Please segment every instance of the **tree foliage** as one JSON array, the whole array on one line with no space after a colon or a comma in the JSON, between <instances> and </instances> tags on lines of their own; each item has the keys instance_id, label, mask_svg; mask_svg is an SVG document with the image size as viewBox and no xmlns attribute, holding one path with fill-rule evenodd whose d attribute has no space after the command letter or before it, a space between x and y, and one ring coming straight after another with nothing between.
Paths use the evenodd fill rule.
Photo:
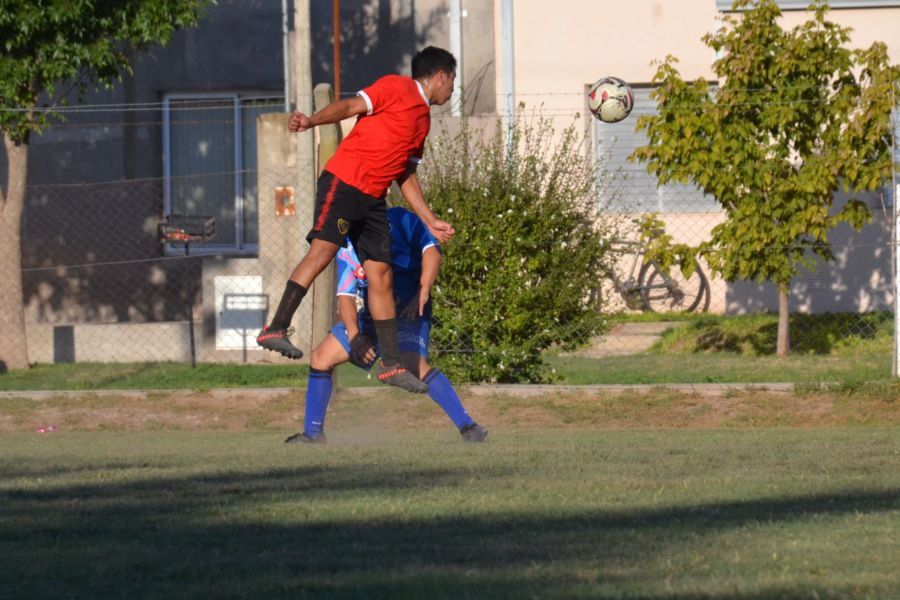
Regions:
<instances>
[{"instance_id":1,"label":"tree foliage","mask_svg":"<svg viewBox=\"0 0 900 600\"><path fill-rule=\"evenodd\" d=\"M787 31L779 25L780 11L775 0L736 0L737 15L726 17L723 28L702 38L720 57L712 64L719 83L717 87L702 79L686 82L676 69L677 59L669 55L658 67L653 82L658 86L650 96L658 102L658 114L639 117L637 128L647 133L649 144L636 150L630 159L644 162L661 182L694 183L721 203L726 218L699 249L713 271L727 280L745 279L772 281L785 296L800 267L814 268L816 258L826 261L834 259L827 233L841 221L859 229L871 218L866 205L854 198L836 207L833 194L840 189L853 193L875 189L890 179L893 167L890 113L897 96L900 68L890 64L885 44L879 42L864 50L849 50L850 30L827 20L827 2L812 2L809 20Z\"/></svg>"},{"instance_id":2,"label":"tree foliage","mask_svg":"<svg viewBox=\"0 0 900 600\"><path fill-rule=\"evenodd\" d=\"M493 136L474 129L465 121L460 133L437 135L422 169L422 182L432 207L454 224L458 234L445 249L445 258L434 295L435 325L433 346L438 350L437 363L457 377L470 381L539 382L553 377L540 355L551 346L570 348L602 330L604 321L590 295L608 259L609 227L597 221L596 165L585 158L584 145L572 126L557 137L548 120L520 114L518 120L506 130L499 122Z\"/></svg>"},{"instance_id":3,"label":"tree foliage","mask_svg":"<svg viewBox=\"0 0 900 600\"><path fill-rule=\"evenodd\" d=\"M44 127L52 113L33 111L42 100L52 104L67 97L70 92L84 93L91 84L111 84L131 69L128 47L139 49L151 44L165 44L177 29L196 25L207 0L0 0L0 109L0 129L15 143L25 143L30 132Z\"/></svg>"},{"instance_id":4,"label":"tree foliage","mask_svg":"<svg viewBox=\"0 0 900 600\"><path fill-rule=\"evenodd\" d=\"M0 289L0 338L4 343L0 351L0 370L28 367L28 356L22 292L21 256L21 227L28 170L28 146L31 133L43 129L50 120L62 117L54 108L73 98L79 98L93 85L111 85L125 72L130 72L132 53L152 44L167 43L174 30L198 23L202 9L210 0L0 0L0 132L8 165L6 181L0 181L0 279L5 283Z\"/></svg>"}]
</instances>

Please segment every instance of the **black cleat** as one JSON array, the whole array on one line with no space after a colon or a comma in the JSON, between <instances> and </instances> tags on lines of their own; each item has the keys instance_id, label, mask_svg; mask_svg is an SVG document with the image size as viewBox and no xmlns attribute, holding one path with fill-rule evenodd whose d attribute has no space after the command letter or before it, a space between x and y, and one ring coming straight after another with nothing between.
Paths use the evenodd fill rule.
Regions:
<instances>
[{"instance_id":1,"label":"black cleat","mask_svg":"<svg viewBox=\"0 0 900 600\"><path fill-rule=\"evenodd\" d=\"M289 444L303 443L304 444L327 444L327 439L324 433L309 433L305 431L303 432L292 435L287 438L284 443Z\"/></svg>"},{"instance_id":2,"label":"black cleat","mask_svg":"<svg viewBox=\"0 0 900 600\"><path fill-rule=\"evenodd\" d=\"M290 341L289 336L294 330L285 328L273 329L266 325L258 335L256 339L258 345L268 350L277 352L286 357L292 359L301 359L304 353Z\"/></svg>"},{"instance_id":3,"label":"black cleat","mask_svg":"<svg viewBox=\"0 0 900 600\"><path fill-rule=\"evenodd\" d=\"M483 442L486 438L488 434L488 431L476 423L474 422L464 426L459 430L464 442Z\"/></svg>"},{"instance_id":4,"label":"black cleat","mask_svg":"<svg viewBox=\"0 0 900 600\"><path fill-rule=\"evenodd\" d=\"M428 390L428 385L414 376L408 371L400 366L387 367L381 362L378 367L376 376L379 381L388 385L392 385L414 393L426 393Z\"/></svg>"}]
</instances>

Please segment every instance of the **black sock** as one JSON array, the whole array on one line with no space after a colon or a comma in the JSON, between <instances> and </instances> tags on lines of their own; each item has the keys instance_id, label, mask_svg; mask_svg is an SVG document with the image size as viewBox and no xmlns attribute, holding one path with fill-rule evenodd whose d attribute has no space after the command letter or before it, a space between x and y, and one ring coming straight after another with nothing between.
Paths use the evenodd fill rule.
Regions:
<instances>
[{"instance_id":1,"label":"black sock","mask_svg":"<svg viewBox=\"0 0 900 600\"><path fill-rule=\"evenodd\" d=\"M396 318L380 320L372 319L380 347L382 363L386 366L396 366L400 363L399 348L397 338L397 323Z\"/></svg>"},{"instance_id":2,"label":"black sock","mask_svg":"<svg viewBox=\"0 0 900 600\"><path fill-rule=\"evenodd\" d=\"M285 290L276 312L270 324L270 329L285 329L290 326L293 316L300 304L307 291L306 288L292 280L288 280Z\"/></svg>"}]
</instances>

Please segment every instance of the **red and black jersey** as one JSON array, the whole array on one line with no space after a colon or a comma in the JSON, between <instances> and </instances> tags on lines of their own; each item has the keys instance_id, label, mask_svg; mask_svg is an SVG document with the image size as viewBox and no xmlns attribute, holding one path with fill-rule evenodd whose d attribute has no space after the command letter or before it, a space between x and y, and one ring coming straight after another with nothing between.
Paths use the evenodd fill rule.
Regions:
<instances>
[{"instance_id":1,"label":"red and black jersey","mask_svg":"<svg viewBox=\"0 0 900 600\"><path fill-rule=\"evenodd\" d=\"M379 198L383 197L391 183L406 173L409 161L420 162L423 156L425 140L430 129L430 109L428 100L420 84L412 78L398 75L387 75L358 93L366 101L368 113L359 117L352 130L339 146L335 154L325 165L325 169L346 183L369 195Z\"/></svg>"}]
</instances>

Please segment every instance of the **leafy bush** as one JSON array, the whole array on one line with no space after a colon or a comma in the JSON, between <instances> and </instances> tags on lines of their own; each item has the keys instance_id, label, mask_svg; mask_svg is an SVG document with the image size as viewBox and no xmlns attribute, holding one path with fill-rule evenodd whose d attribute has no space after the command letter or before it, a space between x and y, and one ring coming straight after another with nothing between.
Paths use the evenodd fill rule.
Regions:
<instances>
[{"instance_id":1,"label":"leafy bush","mask_svg":"<svg viewBox=\"0 0 900 600\"><path fill-rule=\"evenodd\" d=\"M602 331L606 323L590 292L597 287L597 274L604 271L609 257L610 225L597 218L597 165L587 158L583 142L572 125L558 136L547 118L520 115L507 129L499 121L493 133L475 128L464 118L459 132L451 135L446 129L434 136L426 163L420 173L426 195L434 210L452 223L458 232L446 249L444 261L434 294L435 322L433 345L437 364L461 381L538 382L552 380L551 369L542 361L541 352L552 346L570 349Z\"/></svg>"}]
</instances>

